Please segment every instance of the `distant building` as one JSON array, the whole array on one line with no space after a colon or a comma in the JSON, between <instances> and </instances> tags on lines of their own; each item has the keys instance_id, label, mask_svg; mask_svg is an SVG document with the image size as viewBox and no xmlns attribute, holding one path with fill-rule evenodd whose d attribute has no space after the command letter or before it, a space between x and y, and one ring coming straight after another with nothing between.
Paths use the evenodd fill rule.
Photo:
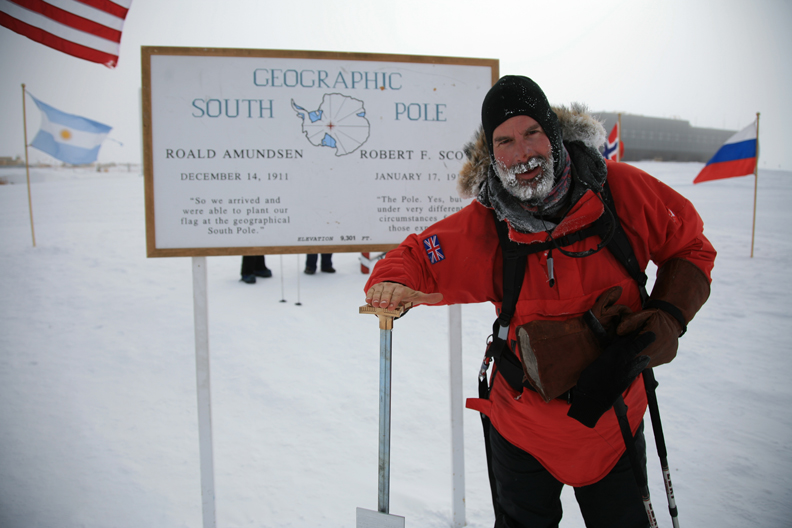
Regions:
<instances>
[{"instance_id":1,"label":"distant building","mask_svg":"<svg viewBox=\"0 0 792 528\"><path fill-rule=\"evenodd\" d=\"M24 166L24 161L18 156L15 158L8 157L4 157L0 156L0 166Z\"/></svg>"},{"instance_id":2,"label":"distant building","mask_svg":"<svg viewBox=\"0 0 792 528\"><path fill-rule=\"evenodd\" d=\"M623 161L655 160L660 161L688 161L707 162L727 139L736 133L736 131L693 127L685 120L648 117L638 115L622 114L621 118L624 149ZM602 112L593 112L593 115L603 122L607 133L611 131L618 119L618 113Z\"/></svg>"}]
</instances>

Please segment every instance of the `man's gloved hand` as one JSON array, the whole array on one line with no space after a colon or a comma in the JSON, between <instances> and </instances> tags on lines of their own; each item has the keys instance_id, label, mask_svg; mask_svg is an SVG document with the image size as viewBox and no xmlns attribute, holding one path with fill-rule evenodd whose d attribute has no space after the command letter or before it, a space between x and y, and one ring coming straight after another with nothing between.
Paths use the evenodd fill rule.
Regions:
<instances>
[{"instance_id":1,"label":"man's gloved hand","mask_svg":"<svg viewBox=\"0 0 792 528\"><path fill-rule=\"evenodd\" d=\"M663 264L658 270L656 282L643 311L623 315L616 330L617 335L630 335L636 332L654 332L657 339L644 353L651 358L649 368L668 363L674 359L677 353L679 337L685 332L687 325L708 298L710 291L709 281L702 271L692 263L683 259L673 259Z\"/></svg>"},{"instance_id":2,"label":"man's gloved hand","mask_svg":"<svg viewBox=\"0 0 792 528\"><path fill-rule=\"evenodd\" d=\"M682 324L667 312L660 309L646 309L639 312L629 314L622 320L617 329L618 335L633 335L639 332L653 332L656 337L655 341L649 349L645 351L650 360L650 367L668 363L675 358L678 348L678 341L683 332Z\"/></svg>"},{"instance_id":3,"label":"man's gloved hand","mask_svg":"<svg viewBox=\"0 0 792 528\"><path fill-rule=\"evenodd\" d=\"M604 336L596 336L590 327L591 323L580 317L563 321L535 320L517 328L518 347L525 378L547 402L573 388L582 370L598 357L602 350L600 338L612 338L616 336L616 329L623 317L632 312L626 305L616 304L622 293L622 288L616 285L599 295L589 313L603 329Z\"/></svg>"},{"instance_id":4,"label":"man's gloved hand","mask_svg":"<svg viewBox=\"0 0 792 528\"><path fill-rule=\"evenodd\" d=\"M643 333L617 337L594 362L584 369L579 378L576 387L572 389L572 401L567 415L577 420L587 427L593 428L604 413L611 408L620 395L624 392L649 363L650 358L640 353L655 341L655 335L652 331Z\"/></svg>"},{"instance_id":5,"label":"man's gloved hand","mask_svg":"<svg viewBox=\"0 0 792 528\"><path fill-rule=\"evenodd\" d=\"M597 319L606 332L606 336L597 336L602 338L611 339L616 338L616 328L625 317L634 312L628 307L621 304L616 304L622 294L623 289L619 286L614 286L601 294L596 300L590 311L593 316Z\"/></svg>"}]
</instances>

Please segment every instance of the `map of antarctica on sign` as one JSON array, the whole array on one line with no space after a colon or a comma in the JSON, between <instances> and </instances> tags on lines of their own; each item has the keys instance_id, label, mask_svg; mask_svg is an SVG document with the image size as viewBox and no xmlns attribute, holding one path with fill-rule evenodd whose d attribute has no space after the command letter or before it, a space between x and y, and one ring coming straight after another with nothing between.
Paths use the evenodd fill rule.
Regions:
<instances>
[{"instance_id":1,"label":"map of antarctica on sign","mask_svg":"<svg viewBox=\"0 0 792 528\"><path fill-rule=\"evenodd\" d=\"M316 146L334 148L337 156L342 156L352 153L365 143L369 136L370 124L365 117L366 113L363 101L338 93L331 93L323 95L322 102L316 110L308 111L291 100L291 106L302 120L302 131L312 145Z\"/></svg>"}]
</instances>

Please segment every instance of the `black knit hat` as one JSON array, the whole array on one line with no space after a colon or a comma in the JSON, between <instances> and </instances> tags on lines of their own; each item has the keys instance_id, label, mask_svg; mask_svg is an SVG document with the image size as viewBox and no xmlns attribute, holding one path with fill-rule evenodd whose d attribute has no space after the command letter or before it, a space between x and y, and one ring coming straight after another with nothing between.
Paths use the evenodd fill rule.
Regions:
<instances>
[{"instance_id":1,"label":"black knit hat","mask_svg":"<svg viewBox=\"0 0 792 528\"><path fill-rule=\"evenodd\" d=\"M523 115L533 118L541 126L551 143L553 156L556 163L561 159L562 145L562 138L558 118L551 108L543 91L535 82L525 76L504 76L497 81L487 94L482 105L481 118L490 153L494 153L492 141L494 130L500 125L512 117Z\"/></svg>"}]
</instances>

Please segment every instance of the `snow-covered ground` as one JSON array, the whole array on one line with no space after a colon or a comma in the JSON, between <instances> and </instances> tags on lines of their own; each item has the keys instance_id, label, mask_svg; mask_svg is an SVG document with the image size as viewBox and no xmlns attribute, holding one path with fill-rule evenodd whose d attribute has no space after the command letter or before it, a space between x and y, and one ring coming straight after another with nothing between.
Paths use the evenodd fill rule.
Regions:
<instances>
[{"instance_id":1,"label":"snow-covered ground","mask_svg":"<svg viewBox=\"0 0 792 528\"><path fill-rule=\"evenodd\" d=\"M121 166L116 172L32 169L36 247L32 247L24 169L0 169L0 198L0 526L4 528L198 527L202 524L190 258L147 259L145 255L143 178ZM336 254L336 274L303 275L304 255L267 256L275 277L250 285L239 282L240 257L207 258L217 515L218 527L354 527L356 507L377 508L378 330L375 318L358 315L364 281L355 254ZM789 264L792 259L792 172L760 171L755 254L750 256L754 178L748 177L691 185L702 164L637 163L691 199L705 219L706 231L718 251L711 298L691 325L676 361L655 371L682 527L789 527L792 510L792 309ZM391 513L404 516L408 527L437 528L451 526L451 468L448 381L447 308L420 307L395 325L394 336ZM479 416L465 410L467 525L477 528L493 526ZM476 395L476 375L494 313L489 305L462 307L465 396ZM661 526L670 526L657 456L650 446L649 467L653 501ZM564 527L584 526L569 489L564 491Z\"/></svg>"}]
</instances>

